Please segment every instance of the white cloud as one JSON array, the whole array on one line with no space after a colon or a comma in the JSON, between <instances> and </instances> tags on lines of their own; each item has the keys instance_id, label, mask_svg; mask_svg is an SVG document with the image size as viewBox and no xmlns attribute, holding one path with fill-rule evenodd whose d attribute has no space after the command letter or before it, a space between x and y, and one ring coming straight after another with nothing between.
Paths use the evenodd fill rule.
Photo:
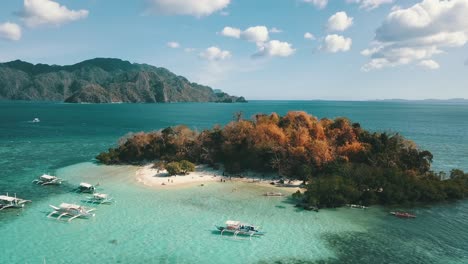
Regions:
<instances>
[{"instance_id":1,"label":"white cloud","mask_svg":"<svg viewBox=\"0 0 468 264\"><path fill-rule=\"evenodd\" d=\"M17 41L17 40L21 39L22 31L20 26L14 23L7 22L5 23L1 23L0 26L0 39L11 40Z\"/></svg>"},{"instance_id":2,"label":"white cloud","mask_svg":"<svg viewBox=\"0 0 468 264\"><path fill-rule=\"evenodd\" d=\"M220 11L225 8L230 4L230 0L148 0L149 6L149 12L158 14L173 15L189 15L199 17L206 16L210 15L215 12Z\"/></svg>"},{"instance_id":3,"label":"white cloud","mask_svg":"<svg viewBox=\"0 0 468 264\"><path fill-rule=\"evenodd\" d=\"M228 37L236 38L240 38L241 30L237 28L229 27L223 27L225 28L221 31L221 35Z\"/></svg>"},{"instance_id":4,"label":"white cloud","mask_svg":"<svg viewBox=\"0 0 468 264\"><path fill-rule=\"evenodd\" d=\"M268 30L270 31L268 32L273 33L281 33L284 31L275 27L272 28Z\"/></svg>"},{"instance_id":5,"label":"white cloud","mask_svg":"<svg viewBox=\"0 0 468 264\"><path fill-rule=\"evenodd\" d=\"M434 55L445 53L444 49L464 46L468 41L468 0L453 0L449 1L429 0L424 0L406 9L398 8L392 10L381 25L376 31L375 41L371 48L363 51L362 54L370 57L370 61L363 66L363 70L368 71L374 69L379 69L385 67L392 67L425 61L430 61Z\"/></svg>"},{"instance_id":6,"label":"white cloud","mask_svg":"<svg viewBox=\"0 0 468 264\"><path fill-rule=\"evenodd\" d=\"M360 5L359 7L362 9L368 10L369 11L377 8L384 4L390 4L394 2L394 0L346 0L347 3L355 3Z\"/></svg>"},{"instance_id":7,"label":"white cloud","mask_svg":"<svg viewBox=\"0 0 468 264\"><path fill-rule=\"evenodd\" d=\"M328 3L328 0L303 0L303 2L310 3L317 7L317 8L322 9L326 7Z\"/></svg>"},{"instance_id":8,"label":"white cloud","mask_svg":"<svg viewBox=\"0 0 468 264\"><path fill-rule=\"evenodd\" d=\"M307 32L304 34L304 38L307 39L311 40L315 40L316 38L312 33L308 32Z\"/></svg>"},{"instance_id":9,"label":"white cloud","mask_svg":"<svg viewBox=\"0 0 468 264\"><path fill-rule=\"evenodd\" d=\"M222 16L229 16L230 13L227 11L221 11L220 14Z\"/></svg>"},{"instance_id":10,"label":"white cloud","mask_svg":"<svg viewBox=\"0 0 468 264\"><path fill-rule=\"evenodd\" d=\"M344 52L349 51L352 45L352 39L350 38L346 38L342 36L334 34L330 35L325 36L324 45L320 48L323 50L331 53Z\"/></svg>"},{"instance_id":11,"label":"white cloud","mask_svg":"<svg viewBox=\"0 0 468 264\"><path fill-rule=\"evenodd\" d=\"M342 12L338 12L331 16L328 20L327 26L326 26L328 31L344 31L350 27L353 23L353 18L348 16L345 11L340 11Z\"/></svg>"},{"instance_id":12,"label":"white cloud","mask_svg":"<svg viewBox=\"0 0 468 264\"><path fill-rule=\"evenodd\" d=\"M212 61L218 61L228 59L231 57L231 53L230 52L226 50L222 50L219 48L215 46L214 46L207 48L207 49L199 54L200 57L207 60Z\"/></svg>"},{"instance_id":13,"label":"white cloud","mask_svg":"<svg viewBox=\"0 0 468 264\"><path fill-rule=\"evenodd\" d=\"M241 33L241 37L246 40L252 42L258 43L262 43L268 41L269 37L269 32L267 27L263 26L253 26L255 27L250 27L245 30Z\"/></svg>"},{"instance_id":14,"label":"white cloud","mask_svg":"<svg viewBox=\"0 0 468 264\"><path fill-rule=\"evenodd\" d=\"M269 37L269 32L270 32L266 26L253 26L255 27L250 27L243 31L242 30L238 28L228 27L224 27L220 34L227 37L237 38L241 38L250 42L261 43L268 41ZM274 29L277 30L279 29Z\"/></svg>"},{"instance_id":15,"label":"white cloud","mask_svg":"<svg viewBox=\"0 0 468 264\"><path fill-rule=\"evenodd\" d=\"M432 60L425 60L421 61L418 65L425 68L433 70L441 68L440 67L440 66L436 61Z\"/></svg>"},{"instance_id":16,"label":"white cloud","mask_svg":"<svg viewBox=\"0 0 468 264\"><path fill-rule=\"evenodd\" d=\"M177 42L168 42L166 45L168 46L166 47L173 48L175 49L180 47L180 44Z\"/></svg>"},{"instance_id":17,"label":"white cloud","mask_svg":"<svg viewBox=\"0 0 468 264\"><path fill-rule=\"evenodd\" d=\"M65 23L82 19L87 17L89 13L88 10L70 10L65 6L51 0L24 0L24 5L23 10L18 13L23 19L25 23L28 27L34 27L47 24L56 25L60 25Z\"/></svg>"},{"instance_id":18,"label":"white cloud","mask_svg":"<svg viewBox=\"0 0 468 264\"><path fill-rule=\"evenodd\" d=\"M253 55L255 56L253 57L286 57L290 56L294 54L295 50L290 43L286 42L282 42L277 40L272 40L270 41L259 45L259 49L257 53Z\"/></svg>"}]
</instances>

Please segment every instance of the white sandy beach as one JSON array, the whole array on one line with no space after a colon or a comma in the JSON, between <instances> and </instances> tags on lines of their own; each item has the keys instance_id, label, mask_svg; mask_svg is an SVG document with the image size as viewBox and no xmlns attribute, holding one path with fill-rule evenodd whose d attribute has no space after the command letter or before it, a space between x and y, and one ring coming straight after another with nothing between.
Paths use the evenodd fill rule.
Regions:
<instances>
[{"instance_id":1,"label":"white sandy beach","mask_svg":"<svg viewBox=\"0 0 468 264\"><path fill-rule=\"evenodd\" d=\"M248 172L239 176L223 176L223 170L215 170L205 165L197 165L195 171L187 175L168 176L167 170L158 170L154 168L152 164L143 166L136 171L136 180L143 185L160 189L164 189L197 186L215 183L214 184L231 181L251 183L266 186L275 187L269 183L276 181L280 178L274 175L261 175L257 173ZM275 185L279 189L286 189L289 191L295 191L300 189L301 181L292 181L282 186L280 185Z\"/></svg>"}]
</instances>

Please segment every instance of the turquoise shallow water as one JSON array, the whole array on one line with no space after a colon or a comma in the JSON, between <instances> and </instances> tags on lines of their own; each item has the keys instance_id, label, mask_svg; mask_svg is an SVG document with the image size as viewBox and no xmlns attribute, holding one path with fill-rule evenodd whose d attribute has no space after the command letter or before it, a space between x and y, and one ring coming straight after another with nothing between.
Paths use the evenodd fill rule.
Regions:
<instances>
[{"instance_id":1,"label":"turquoise shallow water","mask_svg":"<svg viewBox=\"0 0 468 264\"><path fill-rule=\"evenodd\" d=\"M95 155L115 143L119 137L131 131L147 131L181 123L200 129L229 122L236 111L243 111L247 117L259 112L278 112L283 114L289 110L305 110L320 117L348 116L365 127L373 130L398 131L435 154L434 169L446 171L456 167L468 170L468 105L452 104L424 104L369 102L263 102L259 101L246 104L82 105L47 103L24 103L0 102L0 193L17 192L19 196L35 200L26 209L0 212L0 263L44 263L80 263L304 263L468 263L468 205L467 201L412 209L419 216L414 222L389 217L384 208L374 208L365 212L351 209L323 210L319 213L298 211L283 198L268 199L260 194L268 190L247 184L213 183L206 186L177 190L152 190L134 182L135 167L115 167L97 166L91 162ZM72 188L82 180L101 183L102 191L110 193L117 199L115 205L100 205L93 219L62 223L46 218L50 204L57 205L61 202L79 202L84 196L72 192ZM222 237L212 232L215 224L221 224L228 219L239 219L261 225L267 236L249 241ZM34 186L30 181L45 171L68 179L68 183L58 188ZM35 117L40 117L41 123L28 123ZM231 192L234 187L242 191Z\"/></svg>"}]
</instances>

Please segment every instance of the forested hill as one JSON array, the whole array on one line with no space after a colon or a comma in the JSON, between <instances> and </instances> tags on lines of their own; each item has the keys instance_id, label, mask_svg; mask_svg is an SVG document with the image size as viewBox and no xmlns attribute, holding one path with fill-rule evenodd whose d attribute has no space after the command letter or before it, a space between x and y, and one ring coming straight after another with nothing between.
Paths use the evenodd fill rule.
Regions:
<instances>
[{"instance_id":1,"label":"forested hill","mask_svg":"<svg viewBox=\"0 0 468 264\"><path fill-rule=\"evenodd\" d=\"M419 149L415 143L397 134L371 132L345 118L327 119L319 119L304 112L290 112L283 116L273 113L269 115L257 114L250 120L239 119L222 127L217 126L200 132L192 130L185 126L169 127L160 131L133 134L121 140L119 145L97 156L97 160L105 164L127 164L142 163L157 160L166 162L187 160L196 163L209 164L213 166L222 165L227 173L237 174L249 170L261 172L275 172L286 179L300 179L307 183L305 193L294 195L303 203L319 207L334 207L349 204L379 204L386 205L422 203L431 203L468 197L468 174L456 169L452 170L448 179L445 174L431 171L432 154L428 151Z\"/></svg>"},{"instance_id":2,"label":"forested hill","mask_svg":"<svg viewBox=\"0 0 468 264\"><path fill-rule=\"evenodd\" d=\"M50 101L61 101L73 103L102 103L123 102L136 103L175 102L246 102L243 97L231 96L222 92L216 92L210 87L191 82L184 77L175 74L166 69L145 64L131 63L120 59L104 58L96 58L72 65L64 66L40 64L33 64L18 60L0 64L0 99L9 100Z\"/></svg>"}]
</instances>

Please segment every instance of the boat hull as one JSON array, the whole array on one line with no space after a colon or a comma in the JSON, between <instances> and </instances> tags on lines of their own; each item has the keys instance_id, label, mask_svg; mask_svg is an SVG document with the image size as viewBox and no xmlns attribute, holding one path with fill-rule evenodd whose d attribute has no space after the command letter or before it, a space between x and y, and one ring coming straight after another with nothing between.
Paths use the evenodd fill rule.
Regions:
<instances>
[{"instance_id":1,"label":"boat hull","mask_svg":"<svg viewBox=\"0 0 468 264\"><path fill-rule=\"evenodd\" d=\"M264 232L256 231L244 231L237 229L229 229L225 227L221 226L216 226L217 229L222 233L228 233L233 234L237 236L241 235L244 236L262 236L266 234Z\"/></svg>"}]
</instances>

